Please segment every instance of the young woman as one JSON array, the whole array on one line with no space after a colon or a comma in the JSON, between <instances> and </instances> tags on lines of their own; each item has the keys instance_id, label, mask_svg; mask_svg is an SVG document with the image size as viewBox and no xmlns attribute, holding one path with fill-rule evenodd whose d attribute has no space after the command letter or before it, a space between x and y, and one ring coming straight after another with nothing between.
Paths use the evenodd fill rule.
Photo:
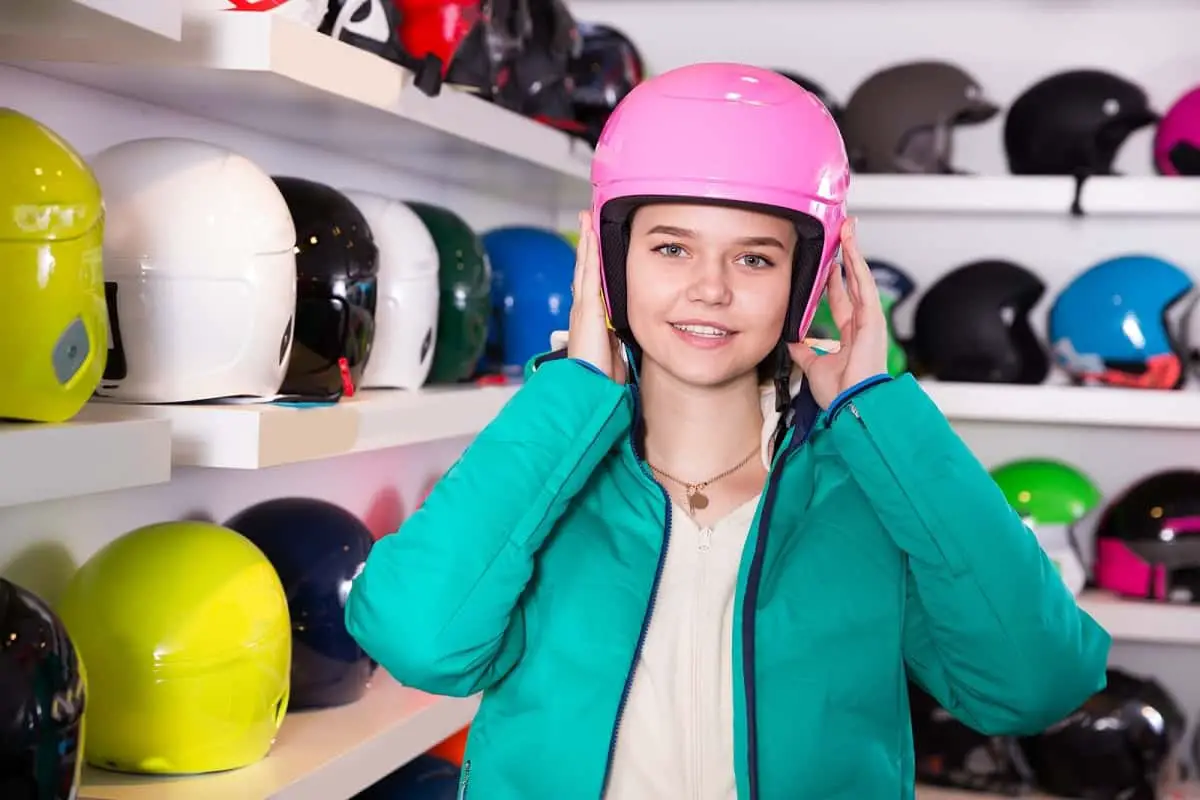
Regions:
<instances>
[{"instance_id":1,"label":"young woman","mask_svg":"<svg viewBox=\"0 0 1200 800\"><path fill-rule=\"evenodd\" d=\"M875 287L843 211L849 177L844 146L824 106L792 82L766 70L731 64L698 64L662 74L628 94L609 122L595 154L593 211L583 215L567 350L536 359L521 390L477 438L398 533L379 541L348 596L347 623L354 636L398 681L436 694L484 696L469 737L459 796L484 800L819 800L888 800L913 797L913 760L906 682L911 676L961 721L990 734L1035 732L1061 719L1104 685L1109 636L1081 610L1002 494L913 378L886 377L887 329ZM840 342L817 348L799 338L826 290L840 329Z\"/></svg>"}]
</instances>

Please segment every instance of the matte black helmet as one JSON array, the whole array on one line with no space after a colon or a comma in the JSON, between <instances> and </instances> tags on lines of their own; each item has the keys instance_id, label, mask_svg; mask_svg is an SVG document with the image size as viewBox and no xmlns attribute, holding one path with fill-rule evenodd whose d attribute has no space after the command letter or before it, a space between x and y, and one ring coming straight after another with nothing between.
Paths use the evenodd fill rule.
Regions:
<instances>
[{"instance_id":1,"label":"matte black helmet","mask_svg":"<svg viewBox=\"0 0 1200 800\"><path fill-rule=\"evenodd\" d=\"M1132 133L1156 122L1159 117L1151 108L1145 92L1132 82L1111 73L1099 70L1075 70L1051 75L1024 91L1008 110L1004 128L1004 144L1010 172L1017 175L1057 175L1080 176L1113 174L1113 164L1120 147Z\"/></svg>"},{"instance_id":2,"label":"matte black helmet","mask_svg":"<svg viewBox=\"0 0 1200 800\"><path fill-rule=\"evenodd\" d=\"M1049 361L1046 351L1036 337L1028 320L1029 312L1042 296L1045 286L1035 274L1017 264L1000 260L982 260L959 267L938 280L921 299L915 312L912 348L919 372L946 381L993 383L1036 384L1044 381L1049 371Z\"/></svg>"}]
</instances>

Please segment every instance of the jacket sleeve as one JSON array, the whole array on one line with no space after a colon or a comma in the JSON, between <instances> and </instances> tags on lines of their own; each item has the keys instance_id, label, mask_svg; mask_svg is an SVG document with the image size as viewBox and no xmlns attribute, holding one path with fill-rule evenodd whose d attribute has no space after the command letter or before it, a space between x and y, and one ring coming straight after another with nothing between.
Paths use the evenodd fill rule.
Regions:
<instances>
[{"instance_id":1,"label":"jacket sleeve","mask_svg":"<svg viewBox=\"0 0 1200 800\"><path fill-rule=\"evenodd\" d=\"M517 602L533 573L535 555L563 512L613 445L627 432L632 420L632 401L626 389L585 363L560 358L542 364L440 480L422 506L393 534L378 540L348 595L345 618L348 630L369 655L401 683L438 695L469 696L500 680L516 663L524 649L524 627Z\"/></svg>"},{"instance_id":2,"label":"jacket sleeve","mask_svg":"<svg viewBox=\"0 0 1200 800\"><path fill-rule=\"evenodd\" d=\"M1105 685L1110 636L1078 605L1035 538L1010 507L1000 489L911 375L871 386L834 409L827 422L836 448L892 539L907 557L907 598L903 642L905 661L911 677L959 720L987 735L1023 735L1035 733L1063 719Z\"/></svg>"}]
</instances>

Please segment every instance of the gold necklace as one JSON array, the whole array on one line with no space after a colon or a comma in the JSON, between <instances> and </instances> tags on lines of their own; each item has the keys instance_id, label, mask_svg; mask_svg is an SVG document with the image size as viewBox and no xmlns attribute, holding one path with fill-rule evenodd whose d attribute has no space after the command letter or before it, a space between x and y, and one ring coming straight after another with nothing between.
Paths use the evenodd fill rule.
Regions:
<instances>
[{"instance_id":1,"label":"gold necklace","mask_svg":"<svg viewBox=\"0 0 1200 800\"><path fill-rule=\"evenodd\" d=\"M703 490L713 483L731 475L746 465L761 450L761 445L756 445L754 449L743 459L739 463L723 472L704 481L693 483L687 482L664 471L647 462L652 471L684 487L689 507L689 513L693 513L698 510L702 510L708 506L708 499Z\"/></svg>"}]
</instances>

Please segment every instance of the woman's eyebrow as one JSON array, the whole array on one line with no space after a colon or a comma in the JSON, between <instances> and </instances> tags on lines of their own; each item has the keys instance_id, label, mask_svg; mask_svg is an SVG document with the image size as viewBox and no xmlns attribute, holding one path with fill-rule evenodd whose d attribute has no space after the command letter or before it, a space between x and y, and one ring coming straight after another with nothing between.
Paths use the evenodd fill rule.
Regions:
<instances>
[{"instance_id":1,"label":"woman's eyebrow","mask_svg":"<svg viewBox=\"0 0 1200 800\"><path fill-rule=\"evenodd\" d=\"M779 240L773 237L767 236L758 236L754 237L748 237L737 239L738 245L753 247L773 247L782 250L786 249L785 245Z\"/></svg>"},{"instance_id":2,"label":"woman's eyebrow","mask_svg":"<svg viewBox=\"0 0 1200 800\"><path fill-rule=\"evenodd\" d=\"M655 234L660 234L685 238L696 238L696 233L692 230L666 225L657 225L648 230L646 235Z\"/></svg>"},{"instance_id":3,"label":"woman's eyebrow","mask_svg":"<svg viewBox=\"0 0 1200 800\"><path fill-rule=\"evenodd\" d=\"M753 236L736 239L736 244L741 246L758 247L772 247L782 250L786 249L785 245L777 238L769 236ZM646 235L660 234L682 238L697 238L696 232L688 229L667 225L656 225L647 231Z\"/></svg>"}]
</instances>

